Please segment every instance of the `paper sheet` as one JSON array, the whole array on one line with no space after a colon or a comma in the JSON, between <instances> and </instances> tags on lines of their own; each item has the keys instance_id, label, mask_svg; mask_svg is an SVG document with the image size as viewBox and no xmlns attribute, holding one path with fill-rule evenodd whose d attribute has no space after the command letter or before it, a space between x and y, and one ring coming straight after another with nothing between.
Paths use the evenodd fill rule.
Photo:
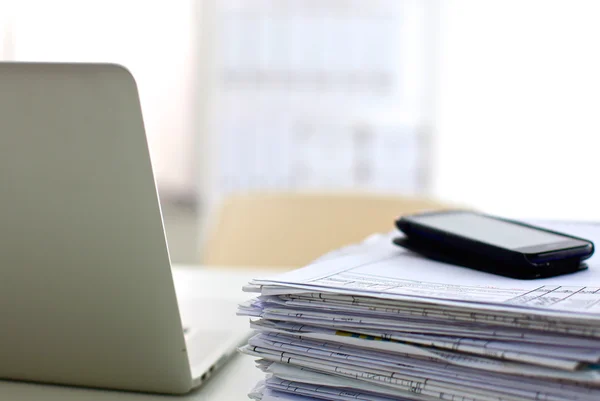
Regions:
<instances>
[{"instance_id":1,"label":"paper sheet","mask_svg":"<svg viewBox=\"0 0 600 401\"><path fill-rule=\"evenodd\" d=\"M309 383L316 386L325 386L337 388L339 393L341 389L347 389L355 387L356 383L354 380L345 377L333 375L328 375L309 369L296 367L288 364L274 363L270 363L267 371L273 374L277 379L286 380L298 383ZM407 396L402 392L384 387L371 384L366 382L360 384L360 391L367 392L374 394L383 394L398 397ZM420 398L427 398L423 396Z\"/></svg>"},{"instance_id":2,"label":"paper sheet","mask_svg":"<svg viewBox=\"0 0 600 401\"><path fill-rule=\"evenodd\" d=\"M315 386L325 386L332 387L341 392L345 388L357 388L356 382L354 380L338 376L325 374L306 368L297 367L292 365L279 363L271 363L267 371L275 376L274 380L278 379L291 381L297 383L309 383ZM382 394L386 396L407 398L414 399L430 399L430 397L414 393L409 395L405 395L400 391L364 382L361 382L356 391L363 391ZM544 398L544 394L536 394L537 400L544 400L548 401L553 400L565 399L572 400L582 400L587 398L585 397L581 398L571 393L563 392L562 395L552 396L548 398ZM457 400L460 394L468 399L473 399L465 391L461 392L456 391ZM594 399L592 395L586 399Z\"/></svg>"},{"instance_id":3,"label":"paper sheet","mask_svg":"<svg viewBox=\"0 0 600 401\"><path fill-rule=\"evenodd\" d=\"M598 323L593 319L589 319L587 315L560 314L548 313L536 310L534 316L530 311L521 309L508 311L499 310L491 306L484 310L463 305L457 306L432 305L424 303L370 298L362 296L320 293L286 295L277 297L264 297L266 301L278 303L285 306L297 306L308 305L312 308L335 308L335 310L346 310L356 313L364 312L375 315L379 314L387 316L410 316L434 318L470 323L491 323L497 325L510 325L515 321L520 325L527 324L548 324L555 325L561 323L568 322L570 326L578 326L587 327Z\"/></svg>"},{"instance_id":4,"label":"paper sheet","mask_svg":"<svg viewBox=\"0 0 600 401\"><path fill-rule=\"evenodd\" d=\"M319 399L313 397L275 390L266 388L260 394L260 400L263 401L319 401Z\"/></svg>"},{"instance_id":5,"label":"paper sheet","mask_svg":"<svg viewBox=\"0 0 600 401\"><path fill-rule=\"evenodd\" d=\"M600 350L594 349L541 346L534 344L525 344L480 340L463 337L447 337L396 333L389 333L383 336L379 332L368 330L358 330L352 327L345 331L397 341L404 343L433 347L499 359L520 362L566 370L576 370L583 362L594 363L598 361Z\"/></svg>"},{"instance_id":6,"label":"paper sheet","mask_svg":"<svg viewBox=\"0 0 600 401\"><path fill-rule=\"evenodd\" d=\"M328 360L304 356L292 353L282 353L258 347L245 346L243 350L244 353L279 363L284 363L319 371L328 374L338 375L397 390L434 397L441 398L445 396L458 398L467 396L474 400L489 401L519 401L528 399L533 400L545 399L550 401L579 400L591 401L597 399L581 394L564 397L543 394L538 391L526 392L514 387L510 388L498 387L489 384L486 389L481 386L472 386L465 382L455 383L442 380L435 376L421 377L398 371L389 371L371 366L361 366L340 362L334 363ZM355 383L355 388L360 385Z\"/></svg>"},{"instance_id":7,"label":"paper sheet","mask_svg":"<svg viewBox=\"0 0 600 401\"><path fill-rule=\"evenodd\" d=\"M252 281L244 290L261 294L258 298L241 304L237 314L251 317L251 327L259 332L240 351L258 358L257 367L269 375L250 395L265 400L401 400L506 401L529 400L560 401L590 401L600 399L600 268L599 257L591 259L589 271L548 279L525 281L511 279L427 260L391 244L392 234L373 236L368 241L327 254L308 267L273 277ZM576 225L567 227L575 235L600 242L600 225ZM569 232L564 226L551 224L548 228Z\"/></svg>"},{"instance_id":8,"label":"paper sheet","mask_svg":"<svg viewBox=\"0 0 600 401\"><path fill-rule=\"evenodd\" d=\"M573 312L600 320L600 268L593 258L587 263L591 266L588 270L565 276L527 281L508 278L428 260L393 245L390 241L394 234L352 248L340 254L321 259L307 267L273 277L252 281L256 285L269 285L347 294L368 295L393 299L420 299L424 302L432 302L431 298L441 301L469 302L471 306L479 304L490 304L564 312ZM600 226L586 227L586 237L600 242Z\"/></svg>"},{"instance_id":9,"label":"paper sheet","mask_svg":"<svg viewBox=\"0 0 600 401\"><path fill-rule=\"evenodd\" d=\"M257 317L270 317L276 320L296 321L307 324L311 322L332 327L356 327L373 328L391 331L409 331L413 333L428 333L433 332L467 334L472 338L503 338L517 341L537 343L556 344L560 339L560 345L594 349L600 349L600 339L579 337L573 335L592 335L594 330L582 321L563 321L558 319L534 316L530 314L499 314L487 313L485 319L480 319L477 312L463 311L457 308L438 311L431 309L425 310L417 306L398 306L382 305L377 301L362 297L354 297L352 302L343 303L327 299L324 294L321 298L313 298L310 302L300 301L285 301L290 296L274 297L262 297L249 301L238 309L238 314ZM457 320L456 315L465 315ZM506 330L496 326L507 326Z\"/></svg>"},{"instance_id":10,"label":"paper sheet","mask_svg":"<svg viewBox=\"0 0 600 401\"><path fill-rule=\"evenodd\" d=\"M339 310L334 313L317 311L308 309L277 307L266 307L259 316L267 319L319 323L334 325L356 327L378 327L391 329L405 327L412 325L416 327L423 325L440 323L442 320L414 316L403 318L397 315L380 316L367 314L351 313L345 313ZM509 327L515 327L560 333L578 335L588 335L596 337L600 334L600 330L596 330L584 325L577 325L567 322L561 322L551 323L545 322L521 321L515 318L509 325L504 322L499 322L498 325ZM446 325L450 319L444 319L443 321ZM467 324L458 327L469 327Z\"/></svg>"},{"instance_id":11,"label":"paper sheet","mask_svg":"<svg viewBox=\"0 0 600 401\"><path fill-rule=\"evenodd\" d=\"M435 399L427 397L414 397L408 398L400 394L401 399L397 397L392 398L371 393L364 393L360 391L353 391L346 389L337 388L291 381L277 378L268 379L268 388L294 394L301 394L307 396L313 396L319 399L325 397L329 400L341 401L354 400L374 401L417 400L429 401Z\"/></svg>"},{"instance_id":12,"label":"paper sheet","mask_svg":"<svg viewBox=\"0 0 600 401\"><path fill-rule=\"evenodd\" d=\"M363 333L385 338L391 338L395 335L410 333L427 333L433 335L443 335L467 338L491 340L498 340L545 345L547 344L578 348L586 348L596 350L600 348L600 340L591 338L575 337L549 333L545 333L528 330L506 329L495 327L472 325L461 326L454 324L450 325L447 321L438 321L422 322L411 324L405 322L391 329L387 326L366 325ZM356 330L360 327L344 324L326 325L321 322L321 326L335 327L349 331ZM240 315L259 317L263 314L261 309L254 309L248 313L245 309L238 311ZM301 327L302 323L287 322L291 328L296 326Z\"/></svg>"},{"instance_id":13,"label":"paper sheet","mask_svg":"<svg viewBox=\"0 0 600 401\"><path fill-rule=\"evenodd\" d=\"M405 371L423 375L443 378L457 382L483 386L494 385L500 388L515 388L514 378L499 374L482 374L468 369L431 362L410 360L410 358L393 356L332 343L312 341L304 339L276 336L274 343L297 345L301 347L307 347L311 349L306 353L317 352L323 355L330 353L356 363L360 364L360 356L373 363L397 368L401 368ZM589 395L595 397L600 396L600 391L581 386L568 385L531 378L520 378L517 388L539 394L538 388L543 388L547 392L554 395L567 397L577 394ZM264 344L270 343L263 334ZM286 377L287 379L305 381L301 379ZM274 334L268 334L267 338L275 336ZM266 371L273 372L269 366ZM261 339L255 339L259 344Z\"/></svg>"},{"instance_id":14,"label":"paper sheet","mask_svg":"<svg viewBox=\"0 0 600 401\"><path fill-rule=\"evenodd\" d=\"M499 360L460 353L444 351L431 348L412 346L407 344L384 341L367 341L363 338L337 335L337 331L320 328L315 328L315 331L301 333L302 338L332 342L379 351L388 352L405 356L424 359L459 366L491 372L503 373L515 375L542 378L600 385L600 371L594 370L566 371ZM272 326L253 324L253 328L268 332L292 335L296 333Z\"/></svg>"}]
</instances>

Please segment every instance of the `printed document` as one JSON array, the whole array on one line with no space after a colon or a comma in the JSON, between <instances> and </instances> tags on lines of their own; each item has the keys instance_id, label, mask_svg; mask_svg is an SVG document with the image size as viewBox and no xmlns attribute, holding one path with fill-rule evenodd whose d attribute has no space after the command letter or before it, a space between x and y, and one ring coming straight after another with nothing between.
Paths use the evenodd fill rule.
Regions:
<instances>
[{"instance_id":1,"label":"printed document","mask_svg":"<svg viewBox=\"0 0 600 401\"><path fill-rule=\"evenodd\" d=\"M503 305L557 311L597 314L600 320L600 262L600 256L592 257L588 262L590 269L572 274L545 279L527 280L514 279L429 260L392 244L391 239L398 233L380 236L376 241L372 239L366 243L318 260L307 267L273 277L252 281L253 285L276 286L271 289L267 288L264 294L289 293L288 287L318 292L375 296L390 299L408 299L423 298L425 303L437 300ZM600 244L600 225L592 229L585 225L584 236ZM569 231L576 235L577 225Z\"/></svg>"}]
</instances>

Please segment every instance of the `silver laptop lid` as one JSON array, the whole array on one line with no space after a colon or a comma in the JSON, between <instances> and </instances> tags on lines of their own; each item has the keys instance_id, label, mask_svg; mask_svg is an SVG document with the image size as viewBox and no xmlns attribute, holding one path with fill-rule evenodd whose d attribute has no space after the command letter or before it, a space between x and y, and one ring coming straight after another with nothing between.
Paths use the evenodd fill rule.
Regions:
<instances>
[{"instance_id":1,"label":"silver laptop lid","mask_svg":"<svg viewBox=\"0 0 600 401\"><path fill-rule=\"evenodd\" d=\"M127 70L117 65L0 63L0 282L0 378L4 378L136 390L181 393L191 388L191 378L172 279L169 258L135 82Z\"/></svg>"}]
</instances>

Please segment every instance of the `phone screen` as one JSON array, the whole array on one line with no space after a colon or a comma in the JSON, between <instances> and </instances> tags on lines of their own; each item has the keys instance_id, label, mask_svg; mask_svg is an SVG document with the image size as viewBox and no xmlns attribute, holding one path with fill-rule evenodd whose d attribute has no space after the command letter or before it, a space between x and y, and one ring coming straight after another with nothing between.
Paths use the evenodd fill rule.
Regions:
<instances>
[{"instance_id":1,"label":"phone screen","mask_svg":"<svg viewBox=\"0 0 600 401\"><path fill-rule=\"evenodd\" d=\"M416 222L429 227L482 242L491 245L513 250L526 247L551 244L567 240L571 241L574 239L571 238L526 227L495 219L482 215L465 212L466 213L443 213L426 215L414 216L411 219Z\"/></svg>"}]
</instances>

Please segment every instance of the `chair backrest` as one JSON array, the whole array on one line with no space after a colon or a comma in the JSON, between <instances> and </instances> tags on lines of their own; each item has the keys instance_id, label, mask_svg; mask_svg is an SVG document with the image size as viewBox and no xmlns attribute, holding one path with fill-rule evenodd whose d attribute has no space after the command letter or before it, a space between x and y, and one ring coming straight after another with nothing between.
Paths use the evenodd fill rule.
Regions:
<instances>
[{"instance_id":1,"label":"chair backrest","mask_svg":"<svg viewBox=\"0 0 600 401\"><path fill-rule=\"evenodd\" d=\"M203 252L203 264L208 265L279 267L298 267L307 264L328 251L363 240L368 235L378 232L388 232L394 229L394 220L401 215L420 211L450 208L447 204L424 198L359 194L268 193L229 196L214 217L214 224L208 228L207 238Z\"/></svg>"}]
</instances>

